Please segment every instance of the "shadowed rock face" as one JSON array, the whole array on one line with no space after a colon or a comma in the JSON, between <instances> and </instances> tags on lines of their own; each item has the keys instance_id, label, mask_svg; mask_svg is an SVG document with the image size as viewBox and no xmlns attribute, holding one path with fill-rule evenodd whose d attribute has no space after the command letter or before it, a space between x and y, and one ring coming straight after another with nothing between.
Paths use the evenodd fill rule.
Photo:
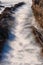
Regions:
<instances>
[{"instance_id":1,"label":"shadowed rock face","mask_svg":"<svg viewBox=\"0 0 43 65\"><path fill-rule=\"evenodd\" d=\"M39 5L40 1L41 0L34 0L34 4L37 5L35 4Z\"/></svg>"},{"instance_id":2,"label":"shadowed rock face","mask_svg":"<svg viewBox=\"0 0 43 65\"><path fill-rule=\"evenodd\" d=\"M11 14L13 13L11 12L17 10L17 8L25 4L24 2L20 2L20 3L14 5L14 7L6 7L2 13L0 15L0 59L1 57L1 56L5 43L9 36L9 31L10 27L8 21L7 23L7 18L9 21L12 17Z\"/></svg>"},{"instance_id":3,"label":"shadowed rock face","mask_svg":"<svg viewBox=\"0 0 43 65\"><path fill-rule=\"evenodd\" d=\"M10 15L5 13L4 15L4 11L1 15L0 13L0 60L2 56L1 57L2 53L5 43L9 36L8 33L9 35L9 26L6 20L7 17L8 19L8 15Z\"/></svg>"},{"instance_id":4,"label":"shadowed rock face","mask_svg":"<svg viewBox=\"0 0 43 65\"><path fill-rule=\"evenodd\" d=\"M8 7L6 8L5 9L2 13L1 15L0 13L0 60L2 57L2 53L5 43L9 37L9 32L10 28L9 27L11 26L7 25L10 23L6 22L11 19L10 11L12 10Z\"/></svg>"},{"instance_id":5,"label":"shadowed rock face","mask_svg":"<svg viewBox=\"0 0 43 65\"><path fill-rule=\"evenodd\" d=\"M37 21L43 29L43 0L32 0L33 4L32 5L33 12Z\"/></svg>"},{"instance_id":6,"label":"shadowed rock face","mask_svg":"<svg viewBox=\"0 0 43 65\"><path fill-rule=\"evenodd\" d=\"M1 24L0 22L0 53L1 53L4 46L4 44L7 38L8 38L8 34L9 30L7 22L6 24L2 22Z\"/></svg>"},{"instance_id":7,"label":"shadowed rock face","mask_svg":"<svg viewBox=\"0 0 43 65\"><path fill-rule=\"evenodd\" d=\"M2 53L5 43L9 36L9 26L7 21L6 18L10 18L10 13L9 15L10 11L3 11L1 15L0 13L0 60L2 56L1 57ZM9 13L8 14L8 12L9 12Z\"/></svg>"}]
</instances>

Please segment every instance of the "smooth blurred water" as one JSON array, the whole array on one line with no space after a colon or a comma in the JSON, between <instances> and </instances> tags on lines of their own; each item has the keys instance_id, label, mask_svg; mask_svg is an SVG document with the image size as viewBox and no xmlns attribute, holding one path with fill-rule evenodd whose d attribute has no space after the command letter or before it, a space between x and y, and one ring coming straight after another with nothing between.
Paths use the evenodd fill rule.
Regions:
<instances>
[{"instance_id":1,"label":"smooth blurred water","mask_svg":"<svg viewBox=\"0 0 43 65\"><path fill-rule=\"evenodd\" d=\"M31 26L36 26L37 28L38 24L37 25L36 21L31 8L32 2L32 0L8 0L10 1L6 0L2 0L5 2L11 2L7 5L12 4L13 6L12 2L14 2L14 4L19 3L17 2L23 1L27 4L25 5L24 5L18 9L15 13L16 14L12 14L13 17L15 17L15 20L12 22L14 22L13 26L11 30L11 32L9 36L9 38L6 45L5 46L3 53L3 59L1 65L43 65L43 60L41 59L39 58L41 58L40 55L40 47L35 43L37 43L35 39L33 32L32 34L32 30ZM12 34L11 35L11 33L12 33Z\"/></svg>"}]
</instances>

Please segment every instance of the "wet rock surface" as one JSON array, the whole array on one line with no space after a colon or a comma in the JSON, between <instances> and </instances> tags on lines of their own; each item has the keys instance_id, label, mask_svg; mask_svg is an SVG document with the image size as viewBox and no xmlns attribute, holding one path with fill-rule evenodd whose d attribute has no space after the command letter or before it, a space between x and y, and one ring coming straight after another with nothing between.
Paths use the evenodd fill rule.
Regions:
<instances>
[{"instance_id":1,"label":"wet rock surface","mask_svg":"<svg viewBox=\"0 0 43 65\"><path fill-rule=\"evenodd\" d=\"M37 21L43 29L43 0L32 0L32 7L34 15Z\"/></svg>"},{"instance_id":2,"label":"wet rock surface","mask_svg":"<svg viewBox=\"0 0 43 65\"><path fill-rule=\"evenodd\" d=\"M2 53L6 40L8 39L9 30L9 26L5 19L6 19L6 15L4 14L0 14L0 58Z\"/></svg>"}]
</instances>

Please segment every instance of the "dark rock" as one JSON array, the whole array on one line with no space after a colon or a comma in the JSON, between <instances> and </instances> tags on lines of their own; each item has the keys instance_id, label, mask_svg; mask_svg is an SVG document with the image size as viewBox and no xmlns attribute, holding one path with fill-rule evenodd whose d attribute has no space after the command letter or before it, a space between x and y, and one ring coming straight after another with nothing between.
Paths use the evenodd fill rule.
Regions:
<instances>
[{"instance_id":1,"label":"dark rock","mask_svg":"<svg viewBox=\"0 0 43 65\"><path fill-rule=\"evenodd\" d=\"M8 38L9 28L7 27L9 27L7 23L8 22L2 21L0 21L0 56L1 56L3 48L4 48L4 45L6 41Z\"/></svg>"},{"instance_id":2,"label":"dark rock","mask_svg":"<svg viewBox=\"0 0 43 65\"><path fill-rule=\"evenodd\" d=\"M39 5L40 1L41 0L34 0L34 4L37 5L35 4Z\"/></svg>"}]
</instances>

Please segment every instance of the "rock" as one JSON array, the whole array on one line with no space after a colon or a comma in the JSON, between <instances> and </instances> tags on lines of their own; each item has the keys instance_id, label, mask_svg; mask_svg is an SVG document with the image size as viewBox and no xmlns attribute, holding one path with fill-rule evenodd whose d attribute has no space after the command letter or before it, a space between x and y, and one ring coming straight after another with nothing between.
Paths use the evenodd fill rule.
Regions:
<instances>
[{"instance_id":1,"label":"rock","mask_svg":"<svg viewBox=\"0 0 43 65\"><path fill-rule=\"evenodd\" d=\"M32 7L34 15L37 21L43 29L43 0L32 0Z\"/></svg>"},{"instance_id":2,"label":"rock","mask_svg":"<svg viewBox=\"0 0 43 65\"><path fill-rule=\"evenodd\" d=\"M0 60L2 57L2 53L5 43L7 40L9 36L9 26L7 21L6 18L8 19L10 17L10 13L9 15L10 11L9 10L5 8L5 9L0 15Z\"/></svg>"},{"instance_id":3,"label":"rock","mask_svg":"<svg viewBox=\"0 0 43 65\"><path fill-rule=\"evenodd\" d=\"M1 22L0 20L0 57L1 57L2 52L6 41L8 37L9 30L8 26L9 27L6 21L2 20Z\"/></svg>"}]
</instances>

